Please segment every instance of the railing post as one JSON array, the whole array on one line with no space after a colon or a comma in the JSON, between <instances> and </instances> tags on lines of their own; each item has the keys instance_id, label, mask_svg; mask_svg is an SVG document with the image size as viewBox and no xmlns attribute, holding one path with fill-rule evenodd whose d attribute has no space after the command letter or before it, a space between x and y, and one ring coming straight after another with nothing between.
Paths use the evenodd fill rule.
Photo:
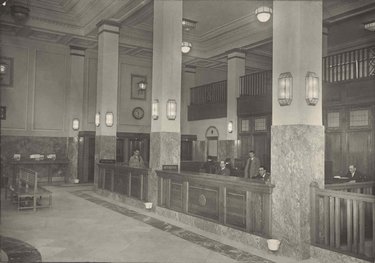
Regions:
<instances>
[{"instance_id":1,"label":"railing post","mask_svg":"<svg viewBox=\"0 0 375 263\"><path fill-rule=\"evenodd\" d=\"M115 169L111 169L111 192L114 192L114 179Z\"/></svg>"},{"instance_id":2,"label":"railing post","mask_svg":"<svg viewBox=\"0 0 375 263\"><path fill-rule=\"evenodd\" d=\"M317 196L316 195L316 189L318 189L318 183L314 181L310 183L310 235L311 243L314 244L317 242L317 226L318 224L317 219L319 215L317 212L318 207L316 205Z\"/></svg>"}]
</instances>

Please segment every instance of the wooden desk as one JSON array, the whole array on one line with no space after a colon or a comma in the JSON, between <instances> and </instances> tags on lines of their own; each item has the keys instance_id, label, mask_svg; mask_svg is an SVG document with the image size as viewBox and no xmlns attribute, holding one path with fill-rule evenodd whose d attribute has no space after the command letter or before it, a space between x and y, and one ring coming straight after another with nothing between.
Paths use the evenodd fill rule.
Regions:
<instances>
[{"instance_id":1,"label":"wooden desk","mask_svg":"<svg viewBox=\"0 0 375 263\"><path fill-rule=\"evenodd\" d=\"M56 160L29 160L11 161L10 163L13 167L13 180L15 180L16 174L18 170L18 168L23 167L29 168L35 170L43 170L47 169L47 173L46 175L41 172L39 172L39 179L44 178L42 177L47 177L47 183L50 184L52 183L52 170L53 166L57 166L58 167L62 170L64 171L64 180L66 180L66 168L70 162L66 159L58 159Z\"/></svg>"}]
</instances>

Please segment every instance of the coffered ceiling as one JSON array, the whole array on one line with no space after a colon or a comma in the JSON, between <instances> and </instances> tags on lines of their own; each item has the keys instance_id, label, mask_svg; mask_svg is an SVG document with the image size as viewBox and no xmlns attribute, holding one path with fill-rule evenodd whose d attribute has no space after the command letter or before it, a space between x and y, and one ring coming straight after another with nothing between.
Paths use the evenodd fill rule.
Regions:
<instances>
[{"instance_id":1,"label":"coffered ceiling","mask_svg":"<svg viewBox=\"0 0 375 263\"><path fill-rule=\"evenodd\" d=\"M61 44L78 46L95 49L97 45L97 31L96 24L103 19L110 19L121 23L120 40L120 53L146 58L152 58L152 48L153 0L8 0L8 6L14 1L21 2L29 5L31 15L25 24L17 24L10 15L9 7L2 7L1 24L0 33L4 34L51 42ZM185 64L226 70L226 51L235 48L241 48L247 52L247 60L246 65L249 72L272 68L272 22L261 23L256 20L254 10L261 5L272 6L272 1L232 0L183 0L183 17L187 18L198 22L196 28L188 32L183 32L183 39L193 43L193 49L191 53L182 57ZM323 13L325 26L350 18L352 16L375 11L375 0L323 0Z\"/></svg>"}]
</instances>

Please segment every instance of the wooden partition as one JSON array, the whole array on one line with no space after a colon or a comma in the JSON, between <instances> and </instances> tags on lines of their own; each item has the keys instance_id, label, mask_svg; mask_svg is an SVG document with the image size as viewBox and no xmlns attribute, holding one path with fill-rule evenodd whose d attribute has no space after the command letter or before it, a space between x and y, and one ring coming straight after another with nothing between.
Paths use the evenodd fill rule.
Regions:
<instances>
[{"instance_id":1,"label":"wooden partition","mask_svg":"<svg viewBox=\"0 0 375 263\"><path fill-rule=\"evenodd\" d=\"M366 194L367 195L373 195L375 188L375 181L366 181L368 182L349 183L351 182L345 183L327 184L325 185L325 189L330 190L335 190L349 192Z\"/></svg>"},{"instance_id":2,"label":"wooden partition","mask_svg":"<svg viewBox=\"0 0 375 263\"><path fill-rule=\"evenodd\" d=\"M148 169L132 168L128 166L120 164L104 164L100 163L96 165L98 165L99 169L98 188L130 197L145 201L147 200L148 186Z\"/></svg>"},{"instance_id":3,"label":"wooden partition","mask_svg":"<svg viewBox=\"0 0 375 263\"><path fill-rule=\"evenodd\" d=\"M311 240L312 244L325 248L368 260L375 260L375 196L366 194L346 192L334 190L326 190L320 189L313 183L310 188L311 192ZM347 185L341 189L361 189L361 186L351 188Z\"/></svg>"},{"instance_id":4,"label":"wooden partition","mask_svg":"<svg viewBox=\"0 0 375 263\"><path fill-rule=\"evenodd\" d=\"M158 205L163 207L194 216L202 218L264 237L271 237L271 195L274 186L255 180L248 180L236 177L231 177L202 173L183 173L164 171L156 171L159 178L158 189Z\"/></svg>"}]
</instances>

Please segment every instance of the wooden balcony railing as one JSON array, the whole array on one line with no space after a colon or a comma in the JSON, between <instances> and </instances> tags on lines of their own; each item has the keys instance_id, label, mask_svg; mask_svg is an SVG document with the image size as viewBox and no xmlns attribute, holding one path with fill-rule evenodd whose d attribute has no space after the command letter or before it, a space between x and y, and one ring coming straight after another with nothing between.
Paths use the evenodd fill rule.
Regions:
<instances>
[{"instance_id":1,"label":"wooden balcony railing","mask_svg":"<svg viewBox=\"0 0 375 263\"><path fill-rule=\"evenodd\" d=\"M348 183L327 184L326 183L325 188L325 189L330 190L335 190L349 192L356 193L360 193L364 194L371 195L374 193L375 187L375 181L368 181L368 182Z\"/></svg>"},{"instance_id":2,"label":"wooden balcony railing","mask_svg":"<svg viewBox=\"0 0 375 263\"><path fill-rule=\"evenodd\" d=\"M227 177L223 176L203 173L183 172L156 171L159 179L158 186L158 205L163 207L222 224L234 228L261 236L266 237L271 237L271 195L274 186L253 180L252 181L241 178L231 176Z\"/></svg>"},{"instance_id":3,"label":"wooden balcony railing","mask_svg":"<svg viewBox=\"0 0 375 263\"><path fill-rule=\"evenodd\" d=\"M311 213L311 240L312 244L321 247L367 260L374 260L375 256L375 196L365 194L319 189L316 183L312 183L310 187Z\"/></svg>"},{"instance_id":4,"label":"wooden balcony railing","mask_svg":"<svg viewBox=\"0 0 375 263\"><path fill-rule=\"evenodd\" d=\"M323 81L328 82L337 82L351 80L368 77L375 76L375 46L354 50L328 56L323 58Z\"/></svg>"},{"instance_id":5,"label":"wooden balcony railing","mask_svg":"<svg viewBox=\"0 0 375 263\"><path fill-rule=\"evenodd\" d=\"M109 164L99 163L98 165L99 169L98 186L99 189L106 190L116 193L135 198L143 201L147 201L148 191L148 169L132 168L124 165L118 164Z\"/></svg>"},{"instance_id":6,"label":"wooden balcony railing","mask_svg":"<svg viewBox=\"0 0 375 263\"><path fill-rule=\"evenodd\" d=\"M226 103L227 99L227 81L225 80L223 81L215 82L191 88L190 91L190 105L205 104L215 104Z\"/></svg>"},{"instance_id":7,"label":"wooden balcony railing","mask_svg":"<svg viewBox=\"0 0 375 263\"><path fill-rule=\"evenodd\" d=\"M255 73L243 76L240 77L240 96L255 96L266 95L271 92L272 88L272 71L262 71L264 72Z\"/></svg>"}]
</instances>

